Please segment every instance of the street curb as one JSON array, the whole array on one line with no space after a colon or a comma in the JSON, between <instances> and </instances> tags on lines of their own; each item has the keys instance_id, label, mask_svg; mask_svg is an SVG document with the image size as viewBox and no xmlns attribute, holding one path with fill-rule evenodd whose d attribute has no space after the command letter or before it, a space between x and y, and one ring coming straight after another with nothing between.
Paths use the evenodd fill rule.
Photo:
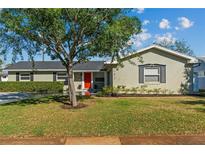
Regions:
<instances>
[{"instance_id":1,"label":"street curb","mask_svg":"<svg viewBox=\"0 0 205 154\"><path fill-rule=\"evenodd\" d=\"M205 145L205 136L203 135L199 136L195 136L191 135L193 136L124 136L120 137L116 136L107 136L99 137L95 136L81 137L74 137L76 136L70 137L0 137L0 145Z\"/></svg>"}]
</instances>

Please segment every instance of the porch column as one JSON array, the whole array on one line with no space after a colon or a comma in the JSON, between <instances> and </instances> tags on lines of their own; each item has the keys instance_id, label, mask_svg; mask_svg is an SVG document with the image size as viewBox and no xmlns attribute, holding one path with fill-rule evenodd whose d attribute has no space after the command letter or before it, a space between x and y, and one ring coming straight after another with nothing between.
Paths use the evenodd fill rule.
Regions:
<instances>
[{"instance_id":1,"label":"porch column","mask_svg":"<svg viewBox=\"0 0 205 154\"><path fill-rule=\"evenodd\" d=\"M91 87L93 90L93 72L91 72Z\"/></svg>"},{"instance_id":2,"label":"porch column","mask_svg":"<svg viewBox=\"0 0 205 154\"><path fill-rule=\"evenodd\" d=\"M81 87L82 91L84 88L84 72L82 72L82 84L81 82L82 86L81 85L82 89Z\"/></svg>"},{"instance_id":3,"label":"porch column","mask_svg":"<svg viewBox=\"0 0 205 154\"><path fill-rule=\"evenodd\" d=\"M107 86L107 72L105 70L104 75L104 86Z\"/></svg>"}]
</instances>

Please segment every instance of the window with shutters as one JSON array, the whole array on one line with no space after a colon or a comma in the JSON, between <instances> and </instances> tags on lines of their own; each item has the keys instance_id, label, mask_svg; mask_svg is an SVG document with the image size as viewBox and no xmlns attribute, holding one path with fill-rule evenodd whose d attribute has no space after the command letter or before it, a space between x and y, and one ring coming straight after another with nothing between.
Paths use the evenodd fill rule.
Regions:
<instances>
[{"instance_id":1,"label":"window with shutters","mask_svg":"<svg viewBox=\"0 0 205 154\"><path fill-rule=\"evenodd\" d=\"M20 81L30 81L30 73L21 73L20 76Z\"/></svg>"},{"instance_id":2,"label":"window with shutters","mask_svg":"<svg viewBox=\"0 0 205 154\"><path fill-rule=\"evenodd\" d=\"M147 83L159 83L160 81L160 67L156 67L156 66L153 67L149 66L145 66L144 69L144 82Z\"/></svg>"}]
</instances>

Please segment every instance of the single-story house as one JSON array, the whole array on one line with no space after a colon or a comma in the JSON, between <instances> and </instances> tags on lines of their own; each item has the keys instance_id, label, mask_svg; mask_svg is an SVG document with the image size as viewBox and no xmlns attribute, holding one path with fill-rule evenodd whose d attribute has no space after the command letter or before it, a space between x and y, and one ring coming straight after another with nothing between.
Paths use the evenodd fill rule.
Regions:
<instances>
[{"instance_id":1,"label":"single-story house","mask_svg":"<svg viewBox=\"0 0 205 154\"><path fill-rule=\"evenodd\" d=\"M167 89L177 94L180 93L180 89L185 82L186 84L187 80L185 70L187 69L191 72L193 71L192 68L194 64L198 63L198 59L194 57L189 56L170 50L166 48L155 45L150 46L142 49L129 55L122 57L122 66L115 62L94 61L90 61L85 63L76 64L74 67L74 79L76 90L79 91L87 89L91 89L96 92L105 86L111 86L115 87L120 86L126 86L126 88L140 87L145 85L149 88L156 88ZM32 67L32 62L26 61L22 61L11 65L5 69L8 71L8 81L64 81L66 78L66 70L60 61L36 61ZM192 91L193 89L193 84L191 79L188 84L189 86L189 90ZM192 72L189 77L192 78Z\"/></svg>"},{"instance_id":2,"label":"single-story house","mask_svg":"<svg viewBox=\"0 0 205 154\"><path fill-rule=\"evenodd\" d=\"M205 57L198 57L199 61L199 63L195 66L193 68L194 76L193 74L194 78L193 82L194 84L194 91L197 92L200 90L203 90L201 89L205 90Z\"/></svg>"}]
</instances>

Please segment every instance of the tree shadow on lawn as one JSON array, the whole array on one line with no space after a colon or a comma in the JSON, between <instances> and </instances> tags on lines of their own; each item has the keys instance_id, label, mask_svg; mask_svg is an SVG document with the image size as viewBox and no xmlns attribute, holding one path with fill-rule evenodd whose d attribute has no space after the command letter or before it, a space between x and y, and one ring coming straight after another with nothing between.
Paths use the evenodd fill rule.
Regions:
<instances>
[{"instance_id":1,"label":"tree shadow on lawn","mask_svg":"<svg viewBox=\"0 0 205 154\"><path fill-rule=\"evenodd\" d=\"M193 101L179 101L179 103L191 105L205 105L205 100L197 100Z\"/></svg>"},{"instance_id":2,"label":"tree shadow on lawn","mask_svg":"<svg viewBox=\"0 0 205 154\"><path fill-rule=\"evenodd\" d=\"M24 106L29 105L44 104L48 104L53 102L57 102L63 104L69 103L68 102L68 96L62 95L59 95L55 96L48 96L39 98L35 98L27 99L22 100L9 103L1 104L0 106L8 106L15 105ZM93 99L92 97L84 96L79 96L77 97L78 101L83 101L87 99Z\"/></svg>"},{"instance_id":3,"label":"tree shadow on lawn","mask_svg":"<svg viewBox=\"0 0 205 154\"><path fill-rule=\"evenodd\" d=\"M205 112L205 100L194 100L196 101L192 100L194 101L180 101L178 102L186 105L201 105L201 107L194 108L196 111Z\"/></svg>"}]
</instances>

